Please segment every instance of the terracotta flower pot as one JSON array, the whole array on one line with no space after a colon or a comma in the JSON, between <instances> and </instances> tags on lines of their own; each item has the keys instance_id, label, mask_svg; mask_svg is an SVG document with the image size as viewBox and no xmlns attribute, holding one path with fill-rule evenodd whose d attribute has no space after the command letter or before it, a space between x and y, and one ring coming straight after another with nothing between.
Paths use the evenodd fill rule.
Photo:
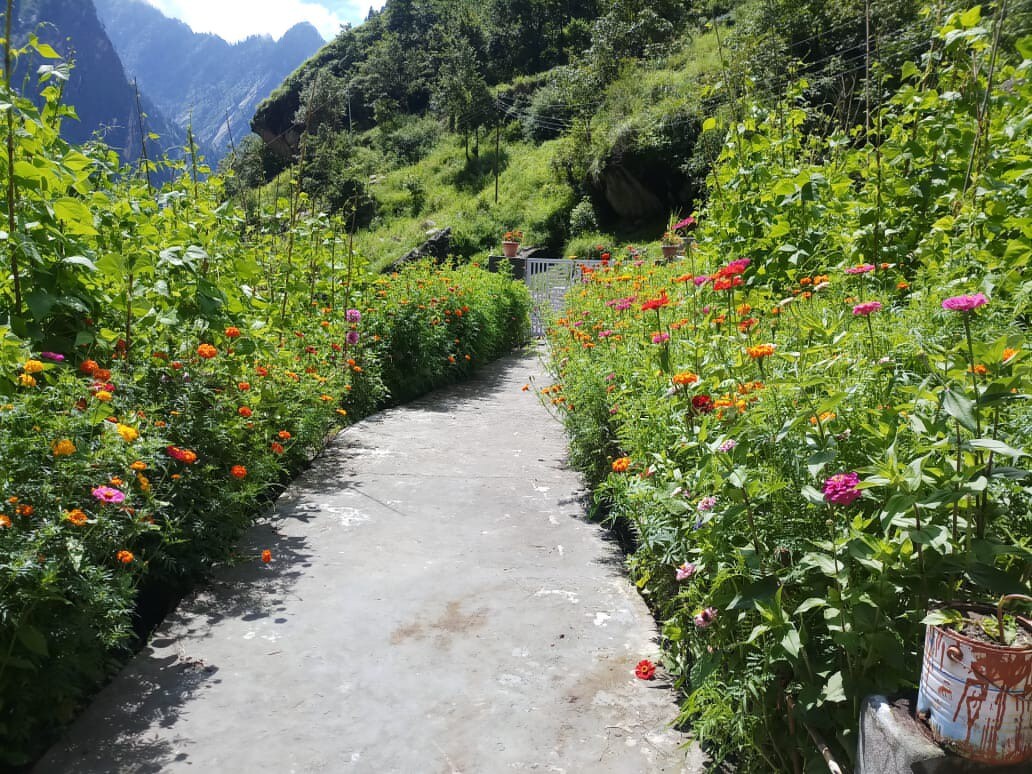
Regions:
<instances>
[{"instance_id":1,"label":"terracotta flower pot","mask_svg":"<svg viewBox=\"0 0 1032 774\"><path fill-rule=\"evenodd\" d=\"M507 258L511 258L515 257L519 249L520 243L513 241L502 241L503 255Z\"/></svg>"},{"instance_id":2,"label":"terracotta flower pot","mask_svg":"<svg viewBox=\"0 0 1032 774\"><path fill-rule=\"evenodd\" d=\"M661 246L663 257L668 260L674 258L678 253L680 249L680 245L663 245Z\"/></svg>"}]
</instances>

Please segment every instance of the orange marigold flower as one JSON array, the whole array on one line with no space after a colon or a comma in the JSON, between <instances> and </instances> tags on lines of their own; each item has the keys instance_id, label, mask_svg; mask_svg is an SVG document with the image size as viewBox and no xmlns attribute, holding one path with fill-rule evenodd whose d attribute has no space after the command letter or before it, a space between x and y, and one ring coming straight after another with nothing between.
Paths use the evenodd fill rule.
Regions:
<instances>
[{"instance_id":1,"label":"orange marigold flower","mask_svg":"<svg viewBox=\"0 0 1032 774\"><path fill-rule=\"evenodd\" d=\"M278 438L285 441L292 439L292 434L286 430L282 430L277 433Z\"/></svg>"},{"instance_id":2,"label":"orange marigold flower","mask_svg":"<svg viewBox=\"0 0 1032 774\"><path fill-rule=\"evenodd\" d=\"M37 386L37 382L34 377L26 373L19 374L18 380L21 387L32 388Z\"/></svg>"},{"instance_id":3,"label":"orange marigold flower","mask_svg":"<svg viewBox=\"0 0 1032 774\"><path fill-rule=\"evenodd\" d=\"M9 528L12 526L12 522L10 518L5 514L0 514L0 528Z\"/></svg>"},{"instance_id":4,"label":"orange marigold flower","mask_svg":"<svg viewBox=\"0 0 1032 774\"><path fill-rule=\"evenodd\" d=\"M631 464L631 459L628 457L622 457L612 461L612 468L613 472L622 473L627 471Z\"/></svg>"},{"instance_id":5,"label":"orange marigold flower","mask_svg":"<svg viewBox=\"0 0 1032 774\"><path fill-rule=\"evenodd\" d=\"M799 280L799 284L803 286L809 286L812 282L811 278L807 277L804 277Z\"/></svg>"},{"instance_id":6,"label":"orange marigold flower","mask_svg":"<svg viewBox=\"0 0 1032 774\"><path fill-rule=\"evenodd\" d=\"M197 354L204 359L211 359L216 357L218 353L217 349L211 344L204 343L199 346L197 350Z\"/></svg>"},{"instance_id":7,"label":"orange marigold flower","mask_svg":"<svg viewBox=\"0 0 1032 774\"><path fill-rule=\"evenodd\" d=\"M130 468L135 471L142 471L147 469L147 464L142 461L138 460L131 463Z\"/></svg>"},{"instance_id":8,"label":"orange marigold flower","mask_svg":"<svg viewBox=\"0 0 1032 774\"><path fill-rule=\"evenodd\" d=\"M98 390L94 395L95 399L101 402L110 402L112 399L112 393L106 390Z\"/></svg>"},{"instance_id":9,"label":"orange marigold flower","mask_svg":"<svg viewBox=\"0 0 1032 774\"><path fill-rule=\"evenodd\" d=\"M230 326L225 329L224 333L227 337L232 339L240 336L241 332L239 328L235 326Z\"/></svg>"},{"instance_id":10,"label":"orange marigold flower","mask_svg":"<svg viewBox=\"0 0 1032 774\"><path fill-rule=\"evenodd\" d=\"M250 383L246 382L240 382L236 385L240 391L250 391L251 387Z\"/></svg>"},{"instance_id":11,"label":"orange marigold flower","mask_svg":"<svg viewBox=\"0 0 1032 774\"><path fill-rule=\"evenodd\" d=\"M337 414L343 417L347 417L347 413L346 409L338 408L335 410Z\"/></svg>"},{"instance_id":12,"label":"orange marigold flower","mask_svg":"<svg viewBox=\"0 0 1032 774\"><path fill-rule=\"evenodd\" d=\"M22 365L23 371L27 374L36 374L41 373L44 369L44 365L41 361L33 359L29 359Z\"/></svg>"},{"instance_id":13,"label":"orange marigold flower","mask_svg":"<svg viewBox=\"0 0 1032 774\"><path fill-rule=\"evenodd\" d=\"M270 448L273 453L279 455L283 454L285 450L284 446L278 442L272 442Z\"/></svg>"},{"instance_id":14,"label":"orange marigold flower","mask_svg":"<svg viewBox=\"0 0 1032 774\"><path fill-rule=\"evenodd\" d=\"M242 406L237 409L238 415L245 418L249 418L253 415L253 411L247 406Z\"/></svg>"},{"instance_id":15,"label":"orange marigold flower","mask_svg":"<svg viewBox=\"0 0 1032 774\"><path fill-rule=\"evenodd\" d=\"M245 466L241 465L234 465L231 469L230 473L234 477L238 479L242 479L246 477L248 472Z\"/></svg>"},{"instance_id":16,"label":"orange marigold flower","mask_svg":"<svg viewBox=\"0 0 1032 774\"><path fill-rule=\"evenodd\" d=\"M909 288L909 283L905 281L899 281L896 285L896 290L905 290Z\"/></svg>"},{"instance_id":17,"label":"orange marigold flower","mask_svg":"<svg viewBox=\"0 0 1032 774\"><path fill-rule=\"evenodd\" d=\"M1015 348L1004 348L1002 355L1002 362L1007 362L1011 360L1018 354L1019 350Z\"/></svg>"},{"instance_id":18,"label":"orange marigold flower","mask_svg":"<svg viewBox=\"0 0 1032 774\"><path fill-rule=\"evenodd\" d=\"M120 477L115 476L110 478L109 483L112 487L119 487L123 486L124 482Z\"/></svg>"},{"instance_id":19,"label":"orange marigold flower","mask_svg":"<svg viewBox=\"0 0 1032 774\"><path fill-rule=\"evenodd\" d=\"M149 493L151 489L151 485L149 480L141 473L137 473L137 482L142 492Z\"/></svg>"},{"instance_id":20,"label":"orange marigold flower","mask_svg":"<svg viewBox=\"0 0 1032 774\"><path fill-rule=\"evenodd\" d=\"M79 371L84 374L92 376L99 367L99 365L95 360L89 359L82 362L79 367Z\"/></svg>"},{"instance_id":21,"label":"orange marigold flower","mask_svg":"<svg viewBox=\"0 0 1032 774\"><path fill-rule=\"evenodd\" d=\"M135 558L132 552L122 549L124 550L119 550L116 554L116 558L122 565L127 565L133 562Z\"/></svg>"},{"instance_id":22,"label":"orange marigold flower","mask_svg":"<svg viewBox=\"0 0 1032 774\"><path fill-rule=\"evenodd\" d=\"M29 504L17 504L15 511L16 515L26 517L31 517L35 512L35 507Z\"/></svg>"},{"instance_id":23,"label":"orange marigold flower","mask_svg":"<svg viewBox=\"0 0 1032 774\"><path fill-rule=\"evenodd\" d=\"M134 427L119 423L116 426L116 431L126 443L131 443L139 438L139 432Z\"/></svg>"},{"instance_id":24,"label":"orange marigold flower","mask_svg":"<svg viewBox=\"0 0 1032 774\"><path fill-rule=\"evenodd\" d=\"M978 363L980 364L976 364L970 369L974 374L982 376L986 375L988 373L988 369L986 365Z\"/></svg>"},{"instance_id":25,"label":"orange marigold flower","mask_svg":"<svg viewBox=\"0 0 1032 774\"><path fill-rule=\"evenodd\" d=\"M690 372L682 372L674 375L672 378L673 383L680 386L685 386L698 383L700 379L697 374Z\"/></svg>"},{"instance_id":26,"label":"orange marigold flower","mask_svg":"<svg viewBox=\"0 0 1032 774\"><path fill-rule=\"evenodd\" d=\"M94 371L93 376L97 381L106 382L111 379L112 373L109 369L98 368Z\"/></svg>"},{"instance_id":27,"label":"orange marigold flower","mask_svg":"<svg viewBox=\"0 0 1032 774\"><path fill-rule=\"evenodd\" d=\"M73 442L69 439L60 439L53 444L52 448L52 452L55 457L72 455L77 451Z\"/></svg>"},{"instance_id":28,"label":"orange marigold flower","mask_svg":"<svg viewBox=\"0 0 1032 774\"><path fill-rule=\"evenodd\" d=\"M256 366L255 371L258 375L263 377L268 376L269 371L266 367L262 366Z\"/></svg>"},{"instance_id":29,"label":"orange marigold flower","mask_svg":"<svg viewBox=\"0 0 1032 774\"><path fill-rule=\"evenodd\" d=\"M80 527L85 525L88 521L87 515L80 509L76 508L69 511L64 514L65 519L75 526Z\"/></svg>"},{"instance_id":30,"label":"orange marigold flower","mask_svg":"<svg viewBox=\"0 0 1032 774\"><path fill-rule=\"evenodd\" d=\"M272 552L268 549L264 549L261 554L261 561L267 564L272 561Z\"/></svg>"},{"instance_id":31,"label":"orange marigold flower","mask_svg":"<svg viewBox=\"0 0 1032 774\"><path fill-rule=\"evenodd\" d=\"M324 394L320 396L320 400L324 402L328 402L333 400L333 397L327 394Z\"/></svg>"},{"instance_id":32,"label":"orange marigold flower","mask_svg":"<svg viewBox=\"0 0 1032 774\"><path fill-rule=\"evenodd\" d=\"M751 346L746 348L746 352L751 359L760 359L771 356L775 350L774 344L762 344L760 345Z\"/></svg>"}]
</instances>

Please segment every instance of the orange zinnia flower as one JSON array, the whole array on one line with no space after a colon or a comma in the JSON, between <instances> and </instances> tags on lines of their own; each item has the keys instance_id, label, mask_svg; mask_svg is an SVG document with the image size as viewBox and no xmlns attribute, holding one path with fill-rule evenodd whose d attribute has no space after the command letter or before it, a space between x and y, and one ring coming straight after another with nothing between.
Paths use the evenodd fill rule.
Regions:
<instances>
[{"instance_id":1,"label":"orange zinnia flower","mask_svg":"<svg viewBox=\"0 0 1032 774\"><path fill-rule=\"evenodd\" d=\"M197 354L204 359L211 359L216 357L218 353L217 349L210 344L204 343L199 346L197 350Z\"/></svg>"},{"instance_id":2,"label":"orange zinnia flower","mask_svg":"<svg viewBox=\"0 0 1032 774\"><path fill-rule=\"evenodd\" d=\"M762 345L751 346L746 348L746 351L749 357L753 359L760 359L771 356L774 352L775 348L773 344L760 344Z\"/></svg>"},{"instance_id":3,"label":"orange zinnia flower","mask_svg":"<svg viewBox=\"0 0 1032 774\"><path fill-rule=\"evenodd\" d=\"M253 413L252 409L246 406L240 406L237 411L238 415L245 418L250 418Z\"/></svg>"},{"instance_id":4,"label":"orange zinnia flower","mask_svg":"<svg viewBox=\"0 0 1032 774\"><path fill-rule=\"evenodd\" d=\"M697 383L699 382L699 375L689 372L682 372L674 375L672 378L673 383L680 386L685 386Z\"/></svg>"},{"instance_id":5,"label":"orange zinnia flower","mask_svg":"<svg viewBox=\"0 0 1032 774\"><path fill-rule=\"evenodd\" d=\"M66 512L65 517L69 522L78 527L84 526L87 523L88 519L87 515L80 509L77 508L70 511Z\"/></svg>"},{"instance_id":6,"label":"orange zinnia flower","mask_svg":"<svg viewBox=\"0 0 1032 774\"><path fill-rule=\"evenodd\" d=\"M133 554L130 551L122 549L124 550L119 550L116 554L116 559L125 566L133 562L135 558Z\"/></svg>"},{"instance_id":7,"label":"orange zinnia flower","mask_svg":"<svg viewBox=\"0 0 1032 774\"><path fill-rule=\"evenodd\" d=\"M231 469L230 473L234 477L238 479L242 479L246 477L248 472L245 466L241 465L234 465Z\"/></svg>"},{"instance_id":8,"label":"orange zinnia flower","mask_svg":"<svg viewBox=\"0 0 1032 774\"><path fill-rule=\"evenodd\" d=\"M229 338L236 338L241 335L241 331L235 326L230 326L225 329L225 335Z\"/></svg>"},{"instance_id":9,"label":"orange zinnia flower","mask_svg":"<svg viewBox=\"0 0 1032 774\"><path fill-rule=\"evenodd\" d=\"M611 466L613 471L619 473L626 472L629 468L632 460L628 457L622 457L613 461Z\"/></svg>"},{"instance_id":10,"label":"orange zinnia flower","mask_svg":"<svg viewBox=\"0 0 1032 774\"><path fill-rule=\"evenodd\" d=\"M261 561L267 564L272 561L272 553L268 548L262 551L261 557Z\"/></svg>"}]
</instances>

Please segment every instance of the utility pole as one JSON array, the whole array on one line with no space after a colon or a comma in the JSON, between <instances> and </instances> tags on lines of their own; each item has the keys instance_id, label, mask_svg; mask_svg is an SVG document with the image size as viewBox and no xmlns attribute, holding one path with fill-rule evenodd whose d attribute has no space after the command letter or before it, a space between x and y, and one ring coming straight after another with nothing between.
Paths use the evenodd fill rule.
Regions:
<instances>
[{"instance_id":1,"label":"utility pole","mask_svg":"<svg viewBox=\"0 0 1032 774\"><path fill-rule=\"evenodd\" d=\"M153 197L154 191L150 171L150 164L147 149L147 136L143 121L140 93L138 86L138 82L134 79L133 84L135 95L139 131L141 139L141 154L149 192Z\"/></svg>"},{"instance_id":2,"label":"utility pole","mask_svg":"<svg viewBox=\"0 0 1032 774\"><path fill-rule=\"evenodd\" d=\"M500 155L500 127L501 123L500 119L496 119L496 141L494 165L495 179L495 189L494 200L497 205L499 199L499 177Z\"/></svg>"}]
</instances>

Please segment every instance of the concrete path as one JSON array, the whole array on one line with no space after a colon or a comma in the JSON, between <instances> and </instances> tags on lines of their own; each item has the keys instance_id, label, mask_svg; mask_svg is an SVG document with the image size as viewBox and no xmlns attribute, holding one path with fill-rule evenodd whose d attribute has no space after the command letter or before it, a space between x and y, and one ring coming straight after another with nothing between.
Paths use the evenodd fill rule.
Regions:
<instances>
[{"instance_id":1,"label":"concrete path","mask_svg":"<svg viewBox=\"0 0 1032 774\"><path fill-rule=\"evenodd\" d=\"M521 385L545 378L533 352L489 365L474 381L366 419L340 436L279 500L273 513L250 533L242 549L253 555L268 547L275 557L269 566L256 560L221 572L200 593L188 598L35 770L36 774L298 772L470 774L516 771L565 772L701 772L703 756L668 726L677 714L676 695L659 681L643 682L632 675L637 660L657 655L655 622L623 571L622 557L603 529L584 520L584 491L579 477L566 468L563 429Z\"/></svg>"}]
</instances>

